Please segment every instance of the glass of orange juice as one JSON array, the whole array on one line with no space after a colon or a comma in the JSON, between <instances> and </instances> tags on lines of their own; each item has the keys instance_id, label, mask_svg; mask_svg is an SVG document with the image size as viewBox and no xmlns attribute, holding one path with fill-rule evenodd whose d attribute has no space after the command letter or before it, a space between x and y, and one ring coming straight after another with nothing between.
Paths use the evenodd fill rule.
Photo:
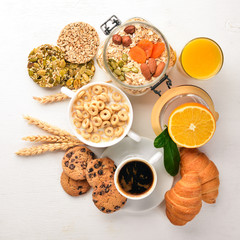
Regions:
<instances>
[{"instance_id":1,"label":"glass of orange juice","mask_svg":"<svg viewBox=\"0 0 240 240\"><path fill-rule=\"evenodd\" d=\"M193 78L200 80L205 80L211 78L217 74L221 70L223 63L223 53L220 47L216 42L211 39L203 37L199 37L192 40L186 44L181 53L180 58L180 62L183 69L186 74Z\"/></svg>"}]
</instances>

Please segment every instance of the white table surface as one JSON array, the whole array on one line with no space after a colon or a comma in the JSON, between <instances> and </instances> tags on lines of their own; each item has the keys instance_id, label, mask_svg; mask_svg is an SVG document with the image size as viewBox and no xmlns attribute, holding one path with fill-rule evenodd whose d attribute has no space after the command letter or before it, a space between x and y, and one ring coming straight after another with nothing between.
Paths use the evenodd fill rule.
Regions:
<instances>
[{"instance_id":1,"label":"white table surface","mask_svg":"<svg viewBox=\"0 0 240 240\"><path fill-rule=\"evenodd\" d=\"M117 1L45 0L24 1L10 0L1 1L0 14L1 33L0 42L0 63L1 73L0 77L1 129L0 206L0 239L5 240L84 239L169 239L201 239L210 240L239 239L240 235L240 209L239 205L240 191L239 177L240 169L240 148L239 144L240 128L240 90L239 67L240 19L239 14L240 0L224 0L146 1L142 0L134 1L126 0ZM60 31L68 23L78 21L88 22L95 27L100 35L101 40L106 39L98 26L106 20L114 13L123 21L134 16L140 16L149 20L165 34L169 42L179 54L184 44L193 38L200 36L210 37L217 41L223 49L225 60L222 70L216 77L207 81L199 81L187 79L180 74L176 68L170 73L174 86L181 84L194 84L203 88L210 94L220 115L215 135L211 141L201 149L216 163L219 170L221 183L219 196L215 205L203 204L202 210L193 221L182 227L173 226L165 215L165 205L163 204L152 211L141 215L127 214L122 211L109 215L103 214L94 207L91 198L91 191L83 196L74 198L69 196L62 190L59 180L62 171L61 162L64 152L49 153L31 157L20 157L13 154L20 148L30 146L30 144L21 140L23 136L40 134L44 132L27 124L22 115L27 114L45 121L70 131L66 113L68 101L54 104L42 105L32 99L33 96L42 96L58 92L60 89L49 90L41 88L28 77L26 67L28 54L33 48L45 43L55 44ZM133 126L133 130L144 136L154 139L154 134L151 128L150 119L151 110L158 97L151 93L141 97L131 97L135 116ZM109 78L97 67L94 81L103 81Z\"/></svg>"}]
</instances>

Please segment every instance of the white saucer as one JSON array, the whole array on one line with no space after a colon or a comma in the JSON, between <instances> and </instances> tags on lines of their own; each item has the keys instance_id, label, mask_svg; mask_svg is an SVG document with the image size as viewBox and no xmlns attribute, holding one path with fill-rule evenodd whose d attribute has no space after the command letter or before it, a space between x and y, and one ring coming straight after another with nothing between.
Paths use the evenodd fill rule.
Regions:
<instances>
[{"instance_id":1,"label":"white saucer","mask_svg":"<svg viewBox=\"0 0 240 240\"><path fill-rule=\"evenodd\" d=\"M164 200L164 196L166 192L172 187L173 181L173 177L168 174L165 169L163 162L163 157L159 161L154 164L155 169L157 173L157 184L153 192L149 196L144 199L140 200L132 200L128 199L126 205L121 209L128 212L141 212L145 211L150 210L156 207ZM156 149L153 144L153 140L143 137L141 141L137 143L130 138L126 136L122 141L115 145L107 148L102 154L101 157L108 157L114 160L114 161L117 166L124 160L131 157L139 157L143 158L147 160L152 156L158 151L162 151L162 149Z\"/></svg>"}]
</instances>

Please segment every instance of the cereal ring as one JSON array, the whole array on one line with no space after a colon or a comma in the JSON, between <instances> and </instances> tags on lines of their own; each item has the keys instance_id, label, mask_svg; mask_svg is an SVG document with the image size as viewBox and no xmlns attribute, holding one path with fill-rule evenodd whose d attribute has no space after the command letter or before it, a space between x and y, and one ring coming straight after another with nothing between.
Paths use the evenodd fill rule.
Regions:
<instances>
[{"instance_id":1,"label":"cereal ring","mask_svg":"<svg viewBox=\"0 0 240 240\"><path fill-rule=\"evenodd\" d=\"M108 99L105 97L107 96L105 96L101 94L102 95L98 95L96 98L96 100L100 101L107 102Z\"/></svg>"},{"instance_id":2,"label":"cereal ring","mask_svg":"<svg viewBox=\"0 0 240 240\"><path fill-rule=\"evenodd\" d=\"M94 92L97 96L98 95L102 93L102 87L100 85L96 85L92 87L93 94Z\"/></svg>"},{"instance_id":3,"label":"cereal ring","mask_svg":"<svg viewBox=\"0 0 240 240\"><path fill-rule=\"evenodd\" d=\"M79 98L82 98L86 92L83 90L81 91L77 94L78 99Z\"/></svg>"},{"instance_id":4,"label":"cereal ring","mask_svg":"<svg viewBox=\"0 0 240 240\"><path fill-rule=\"evenodd\" d=\"M119 137L123 134L124 130L123 127L117 127L114 131L114 135L117 137Z\"/></svg>"},{"instance_id":5,"label":"cereal ring","mask_svg":"<svg viewBox=\"0 0 240 240\"><path fill-rule=\"evenodd\" d=\"M97 102L99 101L96 100L92 100L90 104L90 106L97 106Z\"/></svg>"},{"instance_id":6,"label":"cereal ring","mask_svg":"<svg viewBox=\"0 0 240 240\"><path fill-rule=\"evenodd\" d=\"M126 121L128 118L128 113L126 111L122 110L118 112L118 116L121 122L122 121Z\"/></svg>"},{"instance_id":7,"label":"cereal ring","mask_svg":"<svg viewBox=\"0 0 240 240\"><path fill-rule=\"evenodd\" d=\"M119 123L119 118L117 114L113 114L111 117L110 121L113 126L117 125L118 121Z\"/></svg>"},{"instance_id":8,"label":"cereal ring","mask_svg":"<svg viewBox=\"0 0 240 240\"><path fill-rule=\"evenodd\" d=\"M93 131L94 133L98 132L98 128L95 126L93 126Z\"/></svg>"},{"instance_id":9,"label":"cereal ring","mask_svg":"<svg viewBox=\"0 0 240 240\"><path fill-rule=\"evenodd\" d=\"M97 107L92 105L92 107L91 105L88 109L89 114L92 116L96 116L98 113L98 108Z\"/></svg>"},{"instance_id":10,"label":"cereal ring","mask_svg":"<svg viewBox=\"0 0 240 240\"><path fill-rule=\"evenodd\" d=\"M81 132L81 136L86 139L89 139L91 136L92 135L88 133L83 130Z\"/></svg>"},{"instance_id":11,"label":"cereal ring","mask_svg":"<svg viewBox=\"0 0 240 240\"><path fill-rule=\"evenodd\" d=\"M129 111L129 106L126 104L124 104L123 107L128 113Z\"/></svg>"},{"instance_id":12,"label":"cereal ring","mask_svg":"<svg viewBox=\"0 0 240 240\"><path fill-rule=\"evenodd\" d=\"M82 112L83 118L89 118L90 116L91 115L87 112L89 111L83 110Z\"/></svg>"},{"instance_id":13,"label":"cereal ring","mask_svg":"<svg viewBox=\"0 0 240 240\"><path fill-rule=\"evenodd\" d=\"M109 110L105 109L100 112L100 116L102 119L103 120L109 120L111 118L111 114Z\"/></svg>"},{"instance_id":14,"label":"cereal ring","mask_svg":"<svg viewBox=\"0 0 240 240\"><path fill-rule=\"evenodd\" d=\"M79 105L74 107L76 110L80 110L83 111L84 110L84 106L83 105Z\"/></svg>"},{"instance_id":15,"label":"cereal ring","mask_svg":"<svg viewBox=\"0 0 240 240\"><path fill-rule=\"evenodd\" d=\"M103 110L105 107L105 103L104 102L99 100L100 101L97 101L96 105L99 110Z\"/></svg>"},{"instance_id":16,"label":"cereal ring","mask_svg":"<svg viewBox=\"0 0 240 240\"><path fill-rule=\"evenodd\" d=\"M84 102L84 108L87 112L88 110L88 109L90 106L90 102L86 102L85 104Z\"/></svg>"},{"instance_id":17,"label":"cereal ring","mask_svg":"<svg viewBox=\"0 0 240 240\"><path fill-rule=\"evenodd\" d=\"M108 88L104 86L102 86L102 92L107 94L108 92Z\"/></svg>"},{"instance_id":18,"label":"cereal ring","mask_svg":"<svg viewBox=\"0 0 240 240\"><path fill-rule=\"evenodd\" d=\"M118 126L122 126L126 125L126 122L120 121L119 121L117 125Z\"/></svg>"},{"instance_id":19,"label":"cereal ring","mask_svg":"<svg viewBox=\"0 0 240 240\"><path fill-rule=\"evenodd\" d=\"M109 137L113 136L114 132L114 131L113 127L107 127L104 131L105 135Z\"/></svg>"},{"instance_id":20,"label":"cereal ring","mask_svg":"<svg viewBox=\"0 0 240 240\"><path fill-rule=\"evenodd\" d=\"M110 98L108 94L106 93L102 93L100 96L106 97L107 101L106 99L106 102L110 102Z\"/></svg>"},{"instance_id":21,"label":"cereal ring","mask_svg":"<svg viewBox=\"0 0 240 240\"><path fill-rule=\"evenodd\" d=\"M117 111L118 111L122 108L120 104L116 103L112 103L114 104L110 104L112 105L110 106L112 110Z\"/></svg>"},{"instance_id":22,"label":"cereal ring","mask_svg":"<svg viewBox=\"0 0 240 240\"><path fill-rule=\"evenodd\" d=\"M76 109L76 114L81 120L83 117L83 115L81 111L77 110Z\"/></svg>"},{"instance_id":23,"label":"cereal ring","mask_svg":"<svg viewBox=\"0 0 240 240\"><path fill-rule=\"evenodd\" d=\"M111 107L107 106L105 106L105 110L106 108L111 114L112 116L113 113L113 109L112 111Z\"/></svg>"},{"instance_id":24,"label":"cereal ring","mask_svg":"<svg viewBox=\"0 0 240 240\"><path fill-rule=\"evenodd\" d=\"M83 98L85 102L87 102L91 101L92 97L92 95L88 92L86 92Z\"/></svg>"},{"instance_id":25,"label":"cereal ring","mask_svg":"<svg viewBox=\"0 0 240 240\"><path fill-rule=\"evenodd\" d=\"M76 127L79 128L81 127L81 122L76 119L74 119L73 122Z\"/></svg>"},{"instance_id":26,"label":"cereal ring","mask_svg":"<svg viewBox=\"0 0 240 240\"><path fill-rule=\"evenodd\" d=\"M91 121L89 124L89 127L85 130L89 133L93 132L93 125Z\"/></svg>"},{"instance_id":27,"label":"cereal ring","mask_svg":"<svg viewBox=\"0 0 240 240\"><path fill-rule=\"evenodd\" d=\"M88 118L85 118L82 123L82 127L86 129L89 127L90 121Z\"/></svg>"},{"instance_id":28,"label":"cereal ring","mask_svg":"<svg viewBox=\"0 0 240 240\"><path fill-rule=\"evenodd\" d=\"M102 122L102 119L98 116L96 116L92 118L92 122L94 126L98 127L101 126Z\"/></svg>"},{"instance_id":29,"label":"cereal ring","mask_svg":"<svg viewBox=\"0 0 240 240\"><path fill-rule=\"evenodd\" d=\"M103 121L101 127L102 128L106 128L110 126L111 125L110 121Z\"/></svg>"},{"instance_id":30,"label":"cereal ring","mask_svg":"<svg viewBox=\"0 0 240 240\"><path fill-rule=\"evenodd\" d=\"M120 93L116 92L115 91L112 95L113 100L117 102L120 102L122 99L122 95L121 97Z\"/></svg>"},{"instance_id":31,"label":"cereal ring","mask_svg":"<svg viewBox=\"0 0 240 240\"><path fill-rule=\"evenodd\" d=\"M101 136L100 135L95 133L96 134L92 134L91 138L90 138L92 142L97 143L101 141Z\"/></svg>"},{"instance_id":32,"label":"cereal ring","mask_svg":"<svg viewBox=\"0 0 240 240\"><path fill-rule=\"evenodd\" d=\"M82 104L84 103L82 99L77 99L74 104L78 106L84 105Z\"/></svg>"}]
</instances>

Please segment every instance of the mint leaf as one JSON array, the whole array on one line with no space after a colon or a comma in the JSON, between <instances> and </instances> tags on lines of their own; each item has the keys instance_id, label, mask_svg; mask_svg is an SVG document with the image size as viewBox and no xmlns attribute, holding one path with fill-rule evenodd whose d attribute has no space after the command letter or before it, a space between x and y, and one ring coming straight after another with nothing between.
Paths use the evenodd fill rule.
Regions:
<instances>
[{"instance_id":1,"label":"mint leaf","mask_svg":"<svg viewBox=\"0 0 240 240\"><path fill-rule=\"evenodd\" d=\"M158 135L154 141L154 147L158 148L163 147L164 149L164 165L166 170L171 176L175 176L178 172L179 170L180 156L177 145L176 144L171 138L168 133L168 129L166 128L159 136Z\"/></svg>"},{"instance_id":2,"label":"mint leaf","mask_svg":"<svg viewBox=\"0 0 240 240\"><path fill-rule=\"evenodd\" d=\"M168 132L167 127L160 135L155 138L154 142L154 146L155 148L159 148L164 147L166 139L167 139Z\"/></svg>"}]
</instances>

